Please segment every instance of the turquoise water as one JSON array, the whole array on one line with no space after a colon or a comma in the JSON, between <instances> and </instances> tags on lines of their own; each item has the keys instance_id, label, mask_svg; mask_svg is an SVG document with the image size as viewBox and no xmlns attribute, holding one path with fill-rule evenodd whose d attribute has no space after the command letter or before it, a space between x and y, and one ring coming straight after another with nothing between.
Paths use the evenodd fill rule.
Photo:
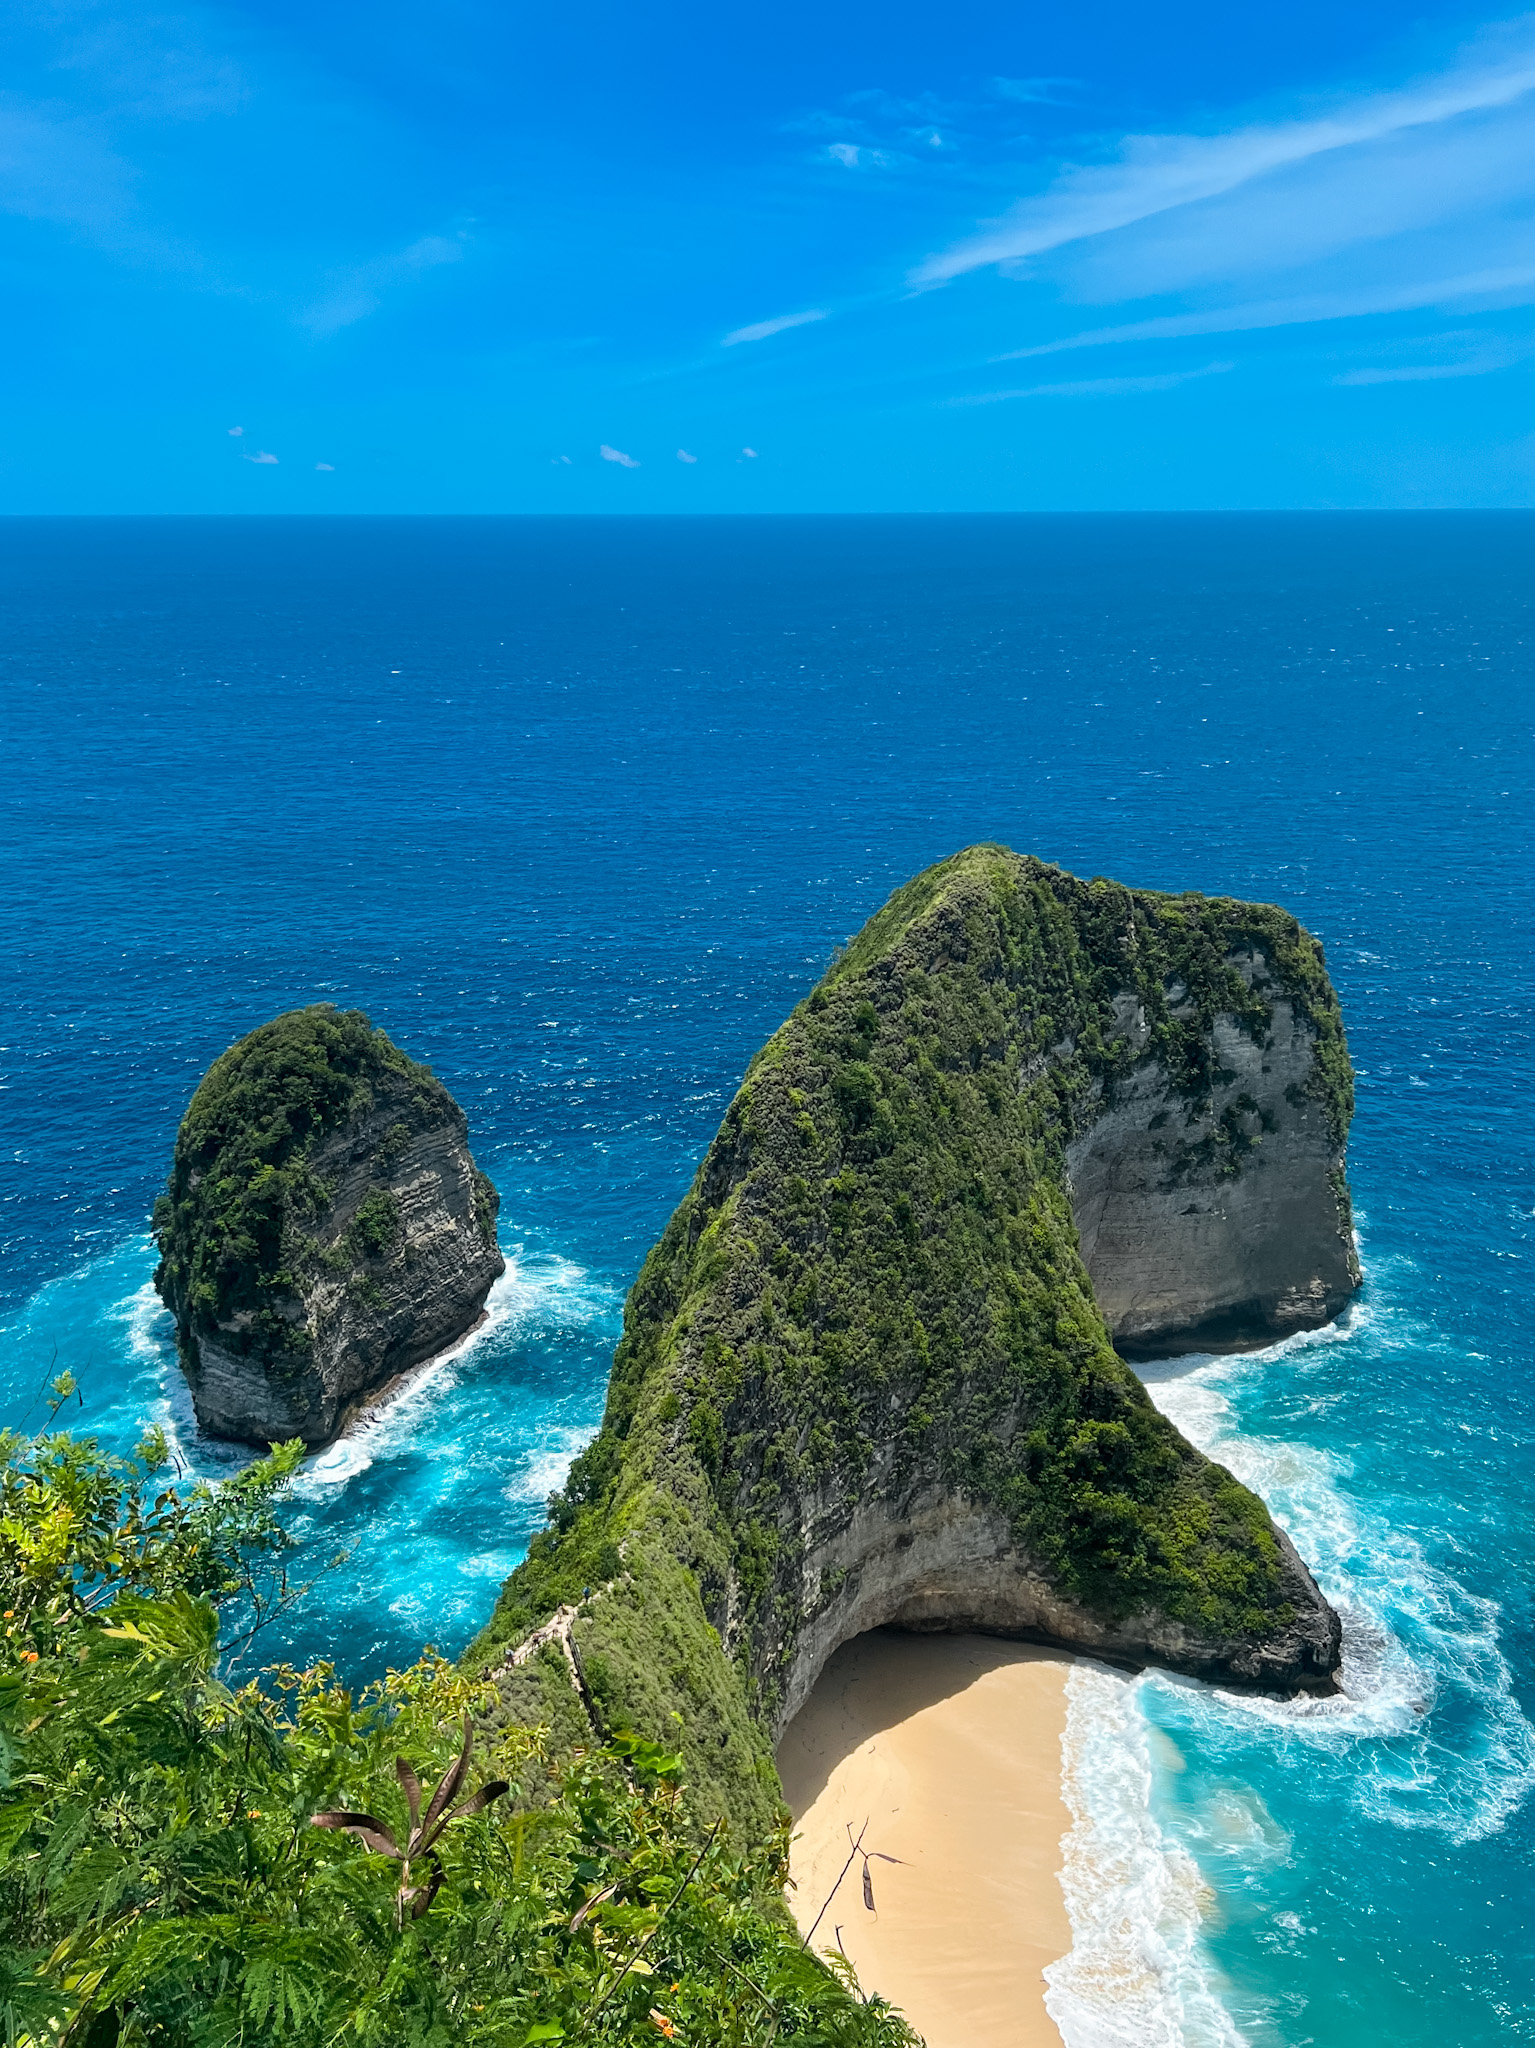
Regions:
<instances>
[{"instance_id":1,"label":"turquoise water","mask_svg":"<svg viewBox=\"0 0 1535 2048\"><path fill-rule=\"evenodd\" d=\"M190 1469L217 1470L230 1454L196 1439L153 1292L145 1222L187 1094L210 1059L262 1017L317 996L362 1005L454 1089L501 1196L508 1270L487 1327L367 1431L312 1462L298 1507L316 1584L270 1653L329 1656L356 1675L470 1638L597 1412L624 1290L685 1184L749 1056L847 936L913 870L967 842L993 837L1088 873L1283 901L1324 939L1361 1078L1351 1157L1367 1286L1342 1326L1249 1358L1157 1366L1152 1392L1186 1430L1264 1492L1348 1620L1348 1699L1291 1706L1229 1699L1183 1682L1074 1673L1067 1770L1077 1818L1067 1857L1077 1944L1051 1991L1069 2044L1478 2044L1535 2037L1529 1886L1535 1673L1531 1628L1532 922L1531 517L1513 514L1037 520L527 521L13 521L0 524L5 976L0 1045L7 1156L0 1191L0 1402L19 1421L52 1367L81 1379L79 1422L121 1442L161 1415Z\"/></svg>"}]
</instances>

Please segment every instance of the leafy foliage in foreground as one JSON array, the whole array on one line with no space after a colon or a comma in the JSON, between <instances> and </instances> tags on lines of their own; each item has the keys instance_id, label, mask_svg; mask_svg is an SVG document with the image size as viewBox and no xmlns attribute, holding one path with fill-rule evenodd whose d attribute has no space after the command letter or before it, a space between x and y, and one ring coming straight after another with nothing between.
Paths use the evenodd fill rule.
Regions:
<instances>
[{"instance_id":1,"label":"leafy foliage in foreground","mask_svg":"<svg viewBox=\"0 0 1535 2048\"><path fill-rule=\"evenodd\" d=\"M505 1726L462 1770L463 1717L481 1713L492 1691L433 1655L354 1697L327 1668L274 1670L236 1690L219 1678L219 1605L247 1588L284 1544L275 1513L293 1448L182 1504L154 1488L155 1444L137 1462L110 1460L89 1442L54 1434L0 1441L0 1587L5 1629L0 1684L0 2021L11 2048L70 2042L89 2048L231 2048L236 2044L512 2047L564 2041L896 2048L914 2037L886 2006L863 2002L801 1948L776 1896L785 1871L783 1835L742 1854L719 1829L701 1839L691 1822L676 1757L629 1736L552 1769L538 1729ZM431 1840L431 1897L402 1899L400 1862L312 1819L330 1811L373 1822L399 1843L412 1838L411 1781L448 1771L454 1814ZM509 1780L508 1795L478 1810L458 1799L489 1777Z\"/></svg>"}]
</instances>

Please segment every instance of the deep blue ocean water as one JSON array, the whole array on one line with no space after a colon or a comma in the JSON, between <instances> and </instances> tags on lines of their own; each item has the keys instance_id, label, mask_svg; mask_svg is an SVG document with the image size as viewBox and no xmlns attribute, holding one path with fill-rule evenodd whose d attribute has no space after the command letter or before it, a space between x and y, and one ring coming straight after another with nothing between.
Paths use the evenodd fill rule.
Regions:
<instances>
[{"instance_id":1,"label":"deep blue ocean water","mask_svg":"<svg viewBox=\"0 0 1535 2048\"><path fill-rule=\"evenodd\" d=\"M1255 1357L1156 1368L1155 1398L1270 1499L1349 1621L1351 1699L1332 1709L1243 1703L1169 1680L1073 1677L1077 1865L1121 1923L1094 1931L1082 1900L1065 2023L1069 2044L1472 2045L1535 2038L1531 1788L1535 1785L1531 1280L1535 1260L1533 515L1515 514L740 520L69 520L0 522L4 775L0 1420L20 1422L49 1371L69 1366L84 1389L74 1420L124 1444L150 1416L167 1417L191 1468L216 1471L227 1454L196 1441L156 1300L146 1222L187 1096L209 1061L257 1021L319 997L362 1006L455 1091L496 1185L510 1270L488 1330L305 1476L299 1522L315 1560L352 1544L271 1650L331 1658L356 1676L471 1637L596 1415L624 1290L683 1189L752 1051L894 885L964 843L995 838L1090 875L1281 901L1325 942L1360 1078L1350 1163L1368 1285L1343 1326Z\"/></svg>"}]
</instances>

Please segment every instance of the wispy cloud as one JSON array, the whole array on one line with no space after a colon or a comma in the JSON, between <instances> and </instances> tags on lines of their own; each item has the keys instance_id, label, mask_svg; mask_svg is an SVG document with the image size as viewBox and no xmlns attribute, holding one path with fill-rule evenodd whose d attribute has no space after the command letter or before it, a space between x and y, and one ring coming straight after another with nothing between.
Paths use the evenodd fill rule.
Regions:
<instances>
[{"instance_id":1,"label":"wispy cloud","mask_svg":"<svg viewBox=\"0 0 1535 2048\"><path fill-rule=\"evenodd\" d=\"M825 319L829 316L824 309L811 309L750 324L734 330L723 337L721 345L726 347L763 340L788 330Z\"/></svg>"},{"instance_id":2,"label":"wispy cloud","mask_svg":"<svg viewBox=\"0 0 1535 2048\"><path fill-rule=\"evenodd\" d=\"M101 123L88 116L62 116L56 111L10 97L0 103L0 210L34 220L84 229L95 235L118 230L133 206L134 171L106 141Z\"/></svg>"},{"instance_id":3,"label":"wispy cloud","mask_svg":"<svg viewBox=\"0 0 1535 2048\"><path fill-rule=\"evenodd\" d=\"M273 453L262 451L244 458L255 465L276 466L280 459Z\"/></svg>"},{"instance_id":4,"label":"wispy cloud","mask_svg":"<svg viewBox=\"0 0 1535 2048\"><path fill-rule=\"evenodd\" d=\"M992 89L998 97L1022 104L1062 105L1062 90L1080 86L1080 80L1064 77L1044 76L1018 79L997 76L992 82Z\"/></svg>"},{"instance_id":5,"label":"wispy cloud","mask_svg":"<svg viewBox=\"0 0 1535 2048\"><path fill-rule=\"evenodd\" d=\"M216 16L195 8L179 11L131 8L116 16L105 6L50 8L61 37L52 59L55 72L82 80L91 92L125 113L155 121L195 121L239 112L253 95L240 58L211 40L220 25Z\"/></svg>"},{"instance_id":6,"label":"wispy cloud","mask_svg":"<svg viewBox=\"0 0 1535 2048\"><path fill-rule=\"evenodd\" d=\"M1156 341L1239 332L1476 303L1492 305L1520 302L1535 288L1535 261L1406 284L1351 291L1343 289L1172 315L1084 330L993 356L992 362L1021 360L1102 345Z\"/></svg>"},{"instance_id":7,"label":"wispy cloud","mask_svg":"<svg viewBox=\"0 0 1535 2048\"><path fill-rule=\"evenodd\" d=\"M1499 61L1472 63L1409 89L1365 95L1324 117L1239 127L1217 135L1134 135L1124 138L1115 163L1065 168L1044 193L1019 201L1008 215L921 264L912 276L916 284L938 284L987 265L1017 264L1084 239L1105 235L1173 210L1231 192L1284 169L1470 115L1508 107L1535 88L1535 51L1525 46Z\"/></svg>"},{"instance_id":8,"label":"wispy cloud","mask_svg":"<svg viewBox=\"0 0 1535 2048\"><path fill-rule=\"evenodd\" d=\"M628 469L634 469L642 465L637 459L622 451L604 443L600 445L599 451L601 459Z\"/></svg>"},{"instance_id":9,"label":"wispy cloud","mask_svg":"<svg viewBox=\"0 0 1535 2048\"><path fill-rule=\"evenodd\" d=\"M7 49L11 79L26 76L25 29L39 30L47 61L35 75L42 93L29 99L19 90L0 92L0 212L69 228L115 260L208 279L209 260L164 219L154 218L153 197L162 194L167 125L238 114L248 91L237 61L206 45L209 21L191 13L123 10L121 16L99 3L10 10L15 44Z\"/></svg>"},{"instance_id":10,"label":"wispy cloud","mask_svg":"<svg viewBox=\"0 0 1535 2048\"><path fill-rule=\"evenodd\" d=\"M953 398L945 403L959 407L984 405L1020 399L1039 398L1111 397L1161 392L1195 380L1232 371L1237 366L1231 361L1220 361L1185 371L1051 383Z\"/></svg>"},{"instance_id":11,"label":"wispy cloud","mask_svg":"<svg viewBox=\"0 0 1535 2048\"><path fill-rule=\"evenodd\" d=\"M1365 386L1392 383L1434 381L1483 374L1508 365L1499 364L1466 364L1365 368L1338 375L1332 381L1339 386Z\"/></svg>"},{"instance_id":12,"label":"wispy cloud","mask_svg":"<svg viewBox=\"0 0 1535 2048\"><path fill-rule=\"evenodd\" d=\"M1535 351L1535 341L1523 341L1471 327L1413 339L1379 351L1398 360L1355 368L1333 377L1334 385L1350 387L1446 380L1484 375L1514 367L1528 360Z\"/></svg>"},{"instance_id":13,"label":"wispy cloud","mask_svg":"<svg viewBox=\"0 0 1535 2048\"><path fill-rule=\"evenodd\" d=\"M390 289L416 281L427 272L462 261L468 237L462 232L454 236L432 235L420 238L404 248L358 266L334 279L328 293L304 312L300 323L319 336L328 336L376 311Z\"/></svg>"},{"instance_id":14,"label":"wispy cloud","mask_svg":"<svg viewBox=\"0 0 1535 2048\"><path fill-rule=\"evenodd\" d=\"M676 452L676 459L687 465L697 464L698 458L684 449L679 448Z\"/></svg>"}]
</instances>

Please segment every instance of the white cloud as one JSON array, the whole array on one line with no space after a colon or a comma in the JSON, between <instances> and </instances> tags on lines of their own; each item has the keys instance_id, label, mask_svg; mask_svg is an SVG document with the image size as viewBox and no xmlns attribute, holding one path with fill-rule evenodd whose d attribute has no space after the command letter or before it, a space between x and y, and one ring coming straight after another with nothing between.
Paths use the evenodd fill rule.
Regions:
<instances>
[{"instance_id":1,"label":"white cloud","mask_svg":"<svg viewBox=\"0 0 1535 2048\"><path fill-rule=\"evenodd\" d=\"M572 459L567 455L563 454L551 459L551 466L572 466Z\"/></svg>"},{"instance_id":2,"label":"white cloud","mask_svg":"<svg viewBox=\"0 0 1535 2048\"><path fill-rule=\"evenodd\" d=\"M1398 360L1361 367L1335 375L1334 384L1349 387L1442 380L1489 374L1524 363L1535 349L1535 344L1481 328L1453 330L1432 336L1419 336L1379 351Z\"/></svg>"},{"instance_id":3,"label":"white cloud","mask_svg":"<svg viewBox=\"0 0 1535 2048\"><path fill-rule=\"evenodd\" d=\"M757 451L749 446L743 448L741 452L743 457L749 459L757 459Z\"/></svg>"},{"instance_id":4,"label":"white cloud","mask_svg":"<svg viewBox=\"0 0 1535 2048\"><path fill-rule=\"evenodd\" d=\"M1340 288L1321 293L1247 303L1206 311L1167 315L1084 331L1007 352L991 359L995 362L1027 359L1094 346L1231 333L1473 303L1494 304L1522 303L1535 287L1535 261L1402 285L1351 291Z\"/></svg>"},{"instance_id":5,"label":"white cloud","mask_svg":"<svg viewBox=\"0 0 1535 2048\"><path fill-rule=\"evenodd\" d=\"M1523 47L1514 47L1499 61L1473 62L1405 90L1364 95L1320 118L1244 126L1216 135L1132 135L1123 139L1117 163L1066 167L1044 193L1019 201L1008 215L923 263L914 274L914 282L934 285L987 265L1014 264L1237 190L1280 171L1466 117L1510 107L1535 87L1535 52L1526 30Z\"/></svg>"},{"instance_id":6,"label":"white cloud","mask_svg":"<svg viewBox=\"0 0 1535 2048\"><path fill-rule=\"evenodd\" d=\"M844 142L837 142L827 145L827 154L834 160L848 168L858 168L862 152L859 146Z\"/></svg>"},{"instance_id":7,"label":"white cloud","mask_svg":"<svg viewBox=\"0 0 1535 2048\"><path fill-rule=\"evenodd\" d=\"M633 469L641 466L637 459L605 443L600 446L600 455L602 459L628 469Z\"/></svg>"},{"instance_id":8,"label":"white cloud","mask_svg":"<svg viewBox=\"0 0 1535 2048\"><path fill-rule=\"evenodd\" d=\"M1338 375L1332 381L1339 386L1364 386L1388 383L1428 381L1484 374L1505 364L1459 364L1455 365L1426 365L1395 368L1366 368Z\"/></svg>"},{"instance_id":9,"label":"white cloud","mask_svg":"<svg viewBox=\"0 0 1535 2048\"><path fill-rule=\"evenodd\" d=\"M451 237L436 235L423 237L399 251L376 258L334 278L331 291L301 316L302 324L321 336L328 336L376 311L388 289L412 282L429 271L462 261L468 236L462 233Z\"/></svg>"},{"instance_id":10,"label":"white cloud","mask_svg":"<svg viewBox=\"0 0 1535 2048\"><path fill-rule=\"evenodd\" d=\"M726 347L766 339L779 333L828 318L827 312L821 308L785 315L741 327L724 336L721 345Z\"/></svg>"},{"instance_id":11,"label":"white cloud","mask_svg":"<svg viewBox=\"0 0 1535 2048\"><path fill-rule=\"evenodd\" d=\"M116 20L104 8L71 6L51 10L62 38L54 64L60 73L77 75L93 92L119 109L152 121L192 121L238 113L251 97L251 88L236 57L209 40L220 24L191 9L177 13L154 9L128 9Z\"/></svg>"},{"instance_id":12,"label":"white cloud","mask_svg":"<svg viewBox=\"0 0 1535 2048\"><path fill-rule=\"evenodd\" d=\"M313 465L316 471L321 472L334 473L334 465L326 462L317 462Z\"/></svg>"},{"instance_id":13,"label":"white cloud","mask_svg":"<svg viewBox=\"0 0 1535 2048\"><path fill-rule=\"evenodd\" d=\"M679 448L676 452L677 460L685 464L692 465L697 463L698 458L684 449Z\"/></svg>"},{"instance_id":14,"label":"white cloud","mask_svg":"<svg viewBox=\"0 0 1535 2048\"><path fill-rule=\"evenodd\" d=\"M992 81L992 89L998 97L1023 104L1061 104L1059 88L1071 88L1080 85L1080 80L1064 77L1045 76L1041 77L1017 79L998 77Z\"/></svg>"},{"instance_id":15,"label":"white cloud","mask_svg":"<svg viewBox=\"0 0 1535 2048\"><path fill-rule=\"evenodd\" d=\"M1191 381L1232 371L1236 365L1229 361L1219 361L1188 371L1052 383L956 398L946 402L953 406L974 406L1027 398L1054 397L1096 397L1132 395L1165 391Z\"/></svg>"},{"instance_id":16,"label":"white cloud","mask_svg":"<svg viewBox=\"0 0 1535 2048\"><path fill-rule=\"evenodd\" d=\"M105 143L104 124L87 116L60 118L56 112L9 97L0 107L0 210L27 218L82 228L96 235L118 228L131 209L132 169Z\"/></svg>"},{"instance_id":17,"label":"white cloud","mask_svg":"<svg viewBox=\"0 0 1535 2048\"><path fill-rule=\"evenodd\" d=\"M242 437L244 433L244 428L238 425L227 430L229 436L237 438Z\"/></svg>"},{"instance_id":18,"label":"white cloud","mask_svg":"<svg viewBox=\"0 0 1535 2048\"><path fill-rule=\"evenodd\" d=\"M263 451L244 458L253 464L273 466L277 465L279 460L275 454Z\"/></svg>"}]
</instances>

